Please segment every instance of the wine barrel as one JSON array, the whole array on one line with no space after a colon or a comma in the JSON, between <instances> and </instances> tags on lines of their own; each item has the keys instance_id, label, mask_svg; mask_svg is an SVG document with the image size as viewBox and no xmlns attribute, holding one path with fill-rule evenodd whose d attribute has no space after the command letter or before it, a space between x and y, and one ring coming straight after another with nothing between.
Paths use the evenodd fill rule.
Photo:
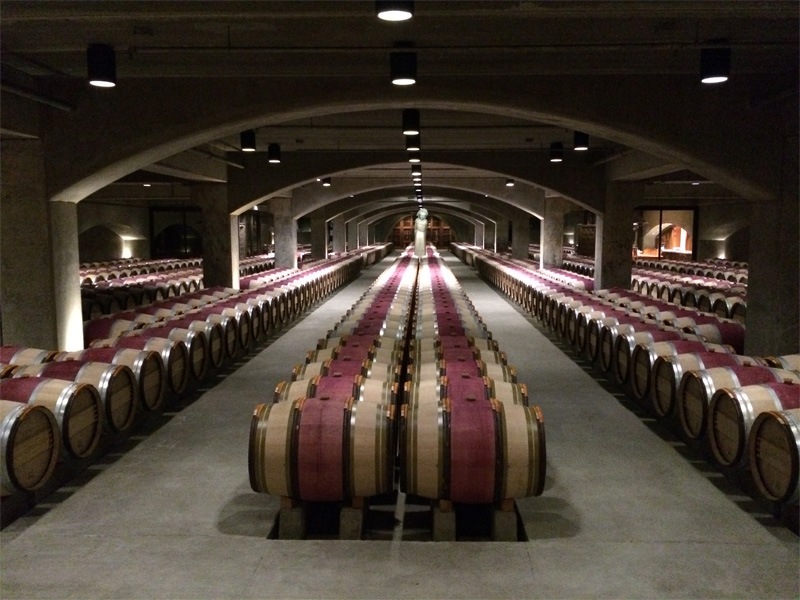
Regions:
<instances>
[{"instance_id":1,"label":"wine barrel","mask_svg":"<svg viewBox=\"0 0 800 600\"><path fill-rule=\"evenodd\" d=\"M714 343L731 345L737 354L744 354L744 350L745 330L743 324L736 322L721 322L717 323L706 323L695 326L693 332L708 341Z\"/></svg>"},{"instance_id":2,"label":"wine barrel","mask_svg":"<svg viewBox=\"0 0 800 600\"><path fill-rule=\"evenodd\" d=\"M795 354L791 355L775 356L766 357L765 359L770 366L796 371L800 371L800 354Z\"/></svg>"},{"instance_id":3,"label":"wine barrel","mask_svg":"<svg viewBox=\"0 0 800 600\"><path fill-rule=\"evenodd\" d=\"M103 406L97 390L91 385L64 380L35 377L0 379L0 398L32 405L43 406L52 412L58 424L64 449L68 455L78 458L88 457L98 445L103 427Z\"/></svg>"},{"instance_id":4,"label":"wine barrel","mask_svg":"<svg viewBox=\"0 0 800 600\"><path fill-rule=\"evenodd\" d=\"M205 320L192 318L191 314L171 319L165 322L165 326L175 327L185 329L192 331L201 331L205 336L207 344L207 354L210 367L217 369L222 366L226 357L225 342L225 330L221 323L216 323Z\"/></svg>"},{"instance_id":5,"label":"wine barrel","mask_svg":"<svg viewBox=\"0 0 800 600\"><path fill-rule=\"evenodd\" d=\"M185 317L202 320L221 326L224 332L223 343L225 350L225 359L233 359L237 356L239 349L240 328L237 323L234 317L221 314L218 310L204 306L186 313Z\"/></svg>"},{"instance_id":6,"label":"wine barrel","mask_svg":"<svg viewBox=\"0 0 800 600\"><path fill-rule=\"evenodd\" d=\"M45 350L41 349L17 346L0 346L0 363L14 365L25 365L42 363L51 361L58 351Z\"/></svg>"},{"instance_id":7,"label":"wine barrel","mask_svg":"<svg viewBox=\"0 0 800 600\"><path fill-rule=\"evenodd\" d=\"M88 361L106 363L113 365L123 365L129 367L135 376L138 387L138 398L143 408L148 411L157 411L162 407L164 400L167 386L165 365L160 354L154 351L119 348L101 348L97 347L74 352L60 352L55 356L55 360L60 361L76 360L84 362Z\"/></svg>"},{"instance_id":8,"label":"wine barrel","mask_svg":"<svg viewBox=\"0 0 800 600\"><path fill-rule=\"evenodd\" d=\"M622 386L627 383L629 378L632 353L637 344L649 344L666 341L675 341L685 339L690 336L677 331L669 331L658 329L654 329L643 331L637 331L618 335L614 342L614 358L612 362L612 371L615 381Z\"/></svg>"},{"instance_id":9,"label":"wine barrel","mask_svg":"<svg viewBox=\"0 0 800 600\"><path fill-rule=\"evenodd\" d=\"M767 383L736 388L723 388L716 391L711 400L709 408L709 441L715 458L722 466L738 466L746 456L747 439L753 422L760 413L768 411L777 411L800 408L800 386L796 383Z\"/></svg>"},{"instance_id":10,"label":"wine barrel","mask_svg":"<svg viewBox=\"0 0 800 600\"><path fill-rule=\"evenodd\" d=\"M189 371L194 381L202 381L206 374L208 366L208 339L203 331L196 331L179 327L173 327L168 322L160 326L150 327L125 336L136 335L145 337L164 338L171 340L183 342L188 352L189 359L188 363Z\"/></svg>"},{"instance_id":11,"label":"wine barrel","mask_svg":"<svg viewBox=\"0 0 800 600\"><path fill-rule=\"evenodd\" d=\"M397 402L398 384L393 381L382 381L378 379L370 379L360 376L356 378L355 389L356 393L355 398L357 402L366 402L376 404L393 405Z\"/></svg>"},{"instance_id":12,"label":"wine barrel","mask_svg":"<svg viewBox=\"0 0 800 600\"><path fill-rule=\"evenodd\" d=\"M138 400L138 386L135 376L129 367L122 365L112 365L107 363L72 360L61 361L20 367L14 374L14 378L34 377L56 379L91 385L99 392L103 408L103 422L112 433L120 433L128 431L134 425Z\"/></svg>"},{"instance_id":13,"label":"wine barrel","mask_svg":"<svg viewBox=\"0 0 800 600\"><path fill-rule=\"evenodd\" d=\"M800 496L798 483L800 468L800 410L793 409L779 412L772 411L760 413L752 425L748 441L749 470L760 493L768 500L780 503L795 503Z\"/></svg>"},{"instance_id":14,"label":"wine barrel","mask_svg":"<svg viewBox=\"0 0 800 600\"><path fill-rule=\"evenodd\" d=\"M682 353L715 351L725 353L730 353L731 349L725 346L709 344L698 340L673 340L650 343L639 343L633 348L630 358L630 365L631 390L637 399L644 399L650 391L650 378L655 361L660 356L675 356Z\"/></svg>"},{"instance_id":15,"label":"wine barrel","mask_svg":"<svg viewBox=\"0 0 800 600\"><path fill-rule=\"evenodd\" d=\"M58 461L61 442L58 425L54 416L50 410L42 406L33 406L7 400L0 400L0 494L8 495L35 491L45 485L50 479Z\"/></svg>"},{"instance_id":16,"label":"wine barrel","mask_svg":"<svg viewBox=\"0 0 800 600\"><path fill-rule=\"evenodd\" d=\"M476 408L464 410L464 406L452 406L447 398L440 401L404 406L401 440L401 488L407 493L436 500L440 499L466 503L484 503L540 495L543 490L546 466L544 426L539 408L479 400L468 405Z\"/></svg>"},{"instance_id":17,"label":"wine barrel","mask_svg":"<svg viewBox=\"0 0 800 600\"><path fill-rule=\"evenodd\" d=\"M256 407L251 424L248 458L248 467L251 486L254 491L293 498L300 501L340 501L389 493L393 486L393 411L381 404L357 403L350 398L343 402L314 399L303 399L275 404L261 404Z\"/></svg>"},{"instance_id":18,"label":"wine barrel","mask_svg":"<svg viewBox=\"0 0 800 600\"><path fill-rule=\"evenodd\" d=\"M421 404L435 404L441 402L446 397L447 391L447 377L434 377L425 379L415 379L412 381L406 381L404 385L404 403L414 406Z\"/></svg>"},{"instance_id":19,"label":"wine barrel","mask_svg":"<svg viewBox=\"0 0 800 600\"><path fill-rule=\"evenodd\" d=\"M661 417L666 417L672 414L675 404L677 390L684 373L691 371L710 369L715 367L741 365L751 365L764 366L763 359L759 358L725 353L703 351L705 352L683 353L673 356L659 356L654 360L651 376L651 385L652 405L656 414Z\"/></svg>"},{"instance_id":20,"label":"wine barrel","mask_svg":"<svg viewBox=\"0 0 800 600\"><path fill-rule=\"evenodd\" d=\"M274 394L273 402L289 402L314 395L314 391L318 383L320 375L316 375L308 379L305 379L288 382L279 382L276 387Z\"/></svg>"},{"instance_id":21,"label":"wine barrel","mask_svg":"<svg viewBox=\"0 0 800 600\"><path fill-rule=\"evenodd\" d=\"M186 390L189 378L189 353L185 343L181 341L171 340L165 338L138 336L125 336L115 339L93 341L92 347L106 347L110 346L158 352L161 356L165 366L169 391L173 394L180 395Z\"/></svg>"},{"instance_id":22,"label":"wine barrel","mask_svg":"<svg viewBox=\"0 0 800 600\"><path fill-rule=\"evenodd\" d=\"M706 431L708 407L715 392L723 387L735 388L762 383L788 381L800 381L800 375L796 372L768 367L750 366L728 366L699 371L689 371L683 377L680 383L677 396L677 407L679 419L684 432L691 439L697 439L703 436Z\"/></svg>"}]
</instances>

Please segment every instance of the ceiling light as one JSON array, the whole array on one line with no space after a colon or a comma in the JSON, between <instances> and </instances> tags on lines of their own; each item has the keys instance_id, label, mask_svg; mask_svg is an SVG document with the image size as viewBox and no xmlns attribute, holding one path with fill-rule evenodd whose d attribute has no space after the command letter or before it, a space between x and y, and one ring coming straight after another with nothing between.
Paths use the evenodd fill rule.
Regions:
<instances>
[{"instance_id":1,"label":"ceiling light","mask_svg":"<svg viewBox=\"0 0 800 600\"><path fill-rule=\"evenodd\" d=\"M258 211L259 209L258 205L255 205L253 208L254 211Z\"/></svg>"},{"instance_id":2,"label":"ceiling light","mask_svg":"<svg viewBox=\"0 0 800 600\"><path fill-rule=\"evenodd\" d=\"M413 0L376 0L376 15L381 19L387 21L404 21L412 18L414 6Z\"/></svg>"},{"instance_id":3,"label":"ceiling light","mask_svg":"<svg viewBox=\"0 0 800 600\"><path fill-rule=\"evenodd\" d=\"M422 168L421 164L416 164L412 165L411 170L412 176L421 176L422 174Z\"/></svg>"},{"instance_id":4,"label":"ceiling light","mask_svg":"<svg viewBox=\"0 0 800 600\"><path fill-rule=\"evenodd\" d=\"M270 143L268 146L268 161L271 163L281 163L281 152L280 145L276 143Z\"/></svg>"},{"instance_id":5,"label":"ceiling light","mask_svg":"<svg viewBox=\"0 0 800 600\"><path fill-rule=\"evenodd\" d=\"M550 147L550 162L563 162L563 144L559 142L553 142Z\"/></svg>"},{"instance_id":6,"label":"ceiling light","mask_svg":"<svg viewBox=\"0 0 800 600\"><path fill-rule=\"evenodd\" d=\"M241 150L245 152L254 152L256 149L256 135L255 130L246 130L241 132L240 136L240 140Z\"/></svg>"},{"instance_id":7,"label":"ceiling light","mask_svg":"<svg viewBox=\"0 0 800 600\"><path fill-rule=\"evenodd\" d=\"M420 176L414 176L412 179L413 183L414 182L422 181L422 177Z\"/></svg>"},{"instance_id":8,"label":"ceiling light","mask_svg":"<svg viewBox=\"0 0 800 600\"><path fill-rule=\"evenodd\" d=\"M421 157L420 152L410 152L408 155L408 161L412 163L418 163L421 161Z\"/></svg>"},{"instance_id":9,"label":"ceiling light","mask_svg":"<svg viewBox=\"0 0 800 600\"><path fill-rule=\"evenodd\" d=\"M691 185L695 186L699 186L700 184L700 182L694 181L696 182L692 182Z\"/></svg>"},{"instance_id":10,"label":"ceiling light","mask_svg":"<svg viewBox=\"0 0 800 600\"><path fill-rule=\"evenodd\" d=\"M420 114L418 109L404 109L402 113L402 119L403 135L418 135L420 132Z\"/></svg>"},{"instance_id":11,"label":"ceiling light","mask_svg":"<svg viewBox=\"0 0 800 600\"><path fill-rule=\"evenodd\" d=\"M421 187L422 185L421 181L419 182L415 182L413 183L414 187Z\"/></svg>"},{"instance_id":12,"label":"ceiling light","mask_svg":"<svg viewBox=\"0 0 800 600\"><path fill-rule=\"evenodd\" d=\"M507 179L505 185L508 187L512 187L515 185L515 181L512 179Z\"/></svg>"},{"instance_id":13,"label":"ceiling light","mask_svg":"<svg viewBox=\"0 0 800 600\"><path fill-rule=\"evenodd\" d=\"M331 179L330 177L326 177L322 179L322 185L325 187L330 187L331 185Z\"/></svg>"},{"instance_id":14,"label":"ceiling light","mask_svg":"<svg viewBox=\"0 0 800 600\"><path fill-rule=\"evenodd\" d=\"M588 150L589 135L583 132L575 131L574 134L574 145L573 149L576 151L584 151Z\"/></svg>"},{"instance_id":15,"label":"ceiling light","mask_svg":"<svg viewBox=\"0 0 800 600\"><path fill-rule=\"evenodd\" d=\"M721 83L728 80L730 73L731 49L727 47L701 48L701 63L700 70L702 83L709 84Z\"/></svg>"},{"instance_id":16,"label":"ceiling light","mask_svg":"<svg viewBox=\"0 0 800 600\"><path fill-rule=\"evenodd\" d=\"M390 70L392 83L399 86L413 85L416 81L417 69L417 58L415 52L392 52L390 55Z\"/></svg>"},{"instance_id":17,"label":"ceiling light","mask_svg":"<svg viewBox=\"0 0 800 600\"><path fill-rule=\"evenodd\" d=\"M143 187L151 187L151 184L149 183L145 183L144 182Z\"/></svg>"},{"instance_id":18,"label":"ceiling light","mask_svg":"<svg viewBox=\"0 0 800 600\"><path fill-rule=\"evenodd\" d=\"M109 88L116 86L116 75L115 54L113 46L105 44L89 44L87 51L87 65L88 81L92 86Z\"/></svg>"},{"instance_id":19,"label":"ceiling light","mask_svg":"<svg viewBox=\"0 0 800 600\"><path fill-rule=\"evenodd\" d=\"M412 135L406 136L406 150L411 151L419 151L421 148L421 144L420 135L418 134L416 135Z\"/></svg>"}]
</instances>

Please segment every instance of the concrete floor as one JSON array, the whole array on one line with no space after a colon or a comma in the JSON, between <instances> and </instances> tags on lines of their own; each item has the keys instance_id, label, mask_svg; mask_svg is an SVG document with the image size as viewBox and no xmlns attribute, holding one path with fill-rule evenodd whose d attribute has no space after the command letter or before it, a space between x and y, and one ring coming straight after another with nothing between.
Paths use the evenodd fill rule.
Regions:
<instances>
[{"instance_id":1,"label":"concrete floor","mask_svg":"<svg viewBox=\"0 0 800 600\"><path fill-rule=\"evenodd\" d=\"M519 501L518 508L529 542L411 542L401 534L385 541L281 541L268 538L280 505L278 499L250 491L246 459L252 406L269 399L275 388L392 259L368 268L359 279L320 306L152 432L133 440L122 452L109 455L27 515L0 532L2 598L735 598L798 598L798 537L755 508L754 503L726 484L721 476L638 412L619 394L610 393L593 378L591 372L562 353L530 320L448 253L444 256L530 391L532 402L543 408L547 439L547 484L543 496Z\"/></svg>"}]
</instances>

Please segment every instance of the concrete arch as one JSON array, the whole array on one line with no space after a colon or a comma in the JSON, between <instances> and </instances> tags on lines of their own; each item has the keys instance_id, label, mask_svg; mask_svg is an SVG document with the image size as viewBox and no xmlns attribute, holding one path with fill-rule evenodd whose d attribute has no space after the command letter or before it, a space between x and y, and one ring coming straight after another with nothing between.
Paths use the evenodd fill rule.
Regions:
<instances>
[{"instance_id":1,"label":"concrete arch","mask_svg":"<svg viewBox=\"0 0 800 600\"><path fill-rule=\"evenodd\" d=\"M212 81L181 80L164 87L160 81L138 80L129 82L126 93L102 98L89 94L72 113L56 115L43 141L49 167L49 194L52 200L76 202L119 178L156 161L192 147L249 128L342 112L397 110L408 107L487 113L581 130L683 165L749 199L770 199L778 195L783 149L774 143L781 126L767 116L745 110L750 101L746 89L721 98L708 96L694 81L680 76L602 78L603 85L592 85L591 77L543 77L518 79L511 88L503 78L486 77L479 87L467 78L419 84L399 95L379 77L349 78L341 84L328 86L322 95L318 81L294 80L276 95L276 81L267 79L225 80L225 95L207 93ZM109 137L120 142L106 153L85 150L102 146ZM752 161L752 155L735 148L758 148L762 161ZM658 106L658 118L653 118L653 108ZM698 110L686 111L685 106L696 106ZM138 100L147 97L146 105Z\"/></svg>"}]
</instances>

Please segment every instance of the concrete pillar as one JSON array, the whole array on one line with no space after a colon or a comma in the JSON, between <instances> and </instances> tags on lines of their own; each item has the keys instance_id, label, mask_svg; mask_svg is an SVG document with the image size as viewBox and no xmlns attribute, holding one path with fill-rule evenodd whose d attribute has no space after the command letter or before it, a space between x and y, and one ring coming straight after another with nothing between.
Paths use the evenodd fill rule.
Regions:
<instances>
[{"instance_id":1,"label":"concrete pillar","mask_svg":"<svg viewBox=\"0 0 800 600\"><path fill-rule=\"evenodd\" d=\"M517 210L515 218L511 219L512 233L512 242L511 253L513 258L524 259L528 259L530 240L530 214L521 210Z\"/></svg>"},{"instance_id":2,"label":"concrete pillar","mask_svg":"<svg viewBox=\"0 0 800 600\"><path fill-rule=\"evenodd\" d=\"M345 217L339 216L332 219L332 248L333 252L339 254L346 251L346 226L344 218Z\"/></svg>"},{"instance_id":3,"label":"concrete pillar","mask_svg":"<svg viewBox=\"0 0 800 600\"><path fill-rule=\"evenodd\" d=\"M496 222L490 221L485 222L485 228L484 243L483 247L492 251L497 252L497 226Z\"/></svg>"},{"instance_id":4,"label":"concrete pillar","mask_svg":"<svg viewBox=\"0 0 800 600\"><path fill-rule=\"evenodd\" d=\"M633 208L644 199L644 183L609 183L606 188L605 209L603 215L597 215L595 245L595 274L594 283L595 289L615 287L630 289L631 284L633 233Z\"/></svg>"},{"instance_id":5,"label":"concrete pillar","mask_svg":"<svg viewBox=\"0 0 800 600\"><path fill-rule=\"evenodd\" d=\"M563 260L564 215L568 212L571 203L560 197L545 197L545 211L540 230L540 264L542 268L561 268Z\"/></svg>"},{"instance_id":6,"label":"concrete pillar","mask_svg":"<svg viewBox=\"0 0 800 600\"><path fill-rule=\"evenodd\" d=\"M272 198L269 205L274 216L275 226L275 267L280 268L297 268L297 223L294 217L291 198Z\"/></svg>"},{"instance_id":7,"label":"concrete pillar","mask_svg":"<svg viewBox=\"0 0 800 600\"><path fill-rule=\"evenodd\" d=\"M358 247L360 248L369 245L369 226L367 222L363 221L358 224Z\"/></svg>"},{"instance_id":8,"label":"concrete pillar","mask_svg":"<svg viewBox=\"0 0 800 600\"><path fill-rule=\"evenodd\" d=\"M475 224L474 231L474 240L473 244L478 247L483 248L485 243L486 228L486 224L480 222Z\"/></svg>"},{"instance_id":9,"label":"concrete pillar","mask_svg":"<svg viewBox=\"0 0 800 600\"><path fill-rule=\"evenodd\" d=\"M323 259L327 258L328 226L327 221L323 210L318 210L311 214L311 257L314 259Z\"/></svg>"},{"instance_id":10,"label":"concrete pillar","mask_svg":"<svg viewBox=\"0 0 800 600\"><path fill-rule=\"evenodd\" d=\"M358 221L355 219L353 219L349 221L348 220L346 228L347 233L346 246L348 251L352 251L358 248Z\"/></svg>"},{"instance_id":11,"label":"concrete pillar","mask_svg":"<svg viewBox=\"0 0 800 600\"><path fill-rule=\"evenodd\" d=\"M0 296L3 300L0 334L3 344L63 350L76 350L83 347L82 322L79 282L77 204L49 202L47 196L42 145L39 140L9 140L0 144L0 257Z\"/></svg>"},{"instance_id":12,"label":"concrete pillar","mask_svg":"<svg viewBox=\"0 0 800 600\"><path fill-rule=\"evenodd\" d=\"M784 141L781 189L780 195L775 201L754 203L750 237L745 352L754 355L773 355L794 354L800 352L800 260L798 256L800 245L800 200L798 174L799 164L796 138L787 137Z\"/></svg>"},{"instance_id":13,"label":"concrete pillar","mask_svg":"<svg viewBox=\"0 0 800 600\"><path fill-rule=\"evenodd\" d=\"M509 231L511 219L508 218L504 215L499 215L495 228L496 233L495 248L495 252L507 252L509 249Z\"/></svg>"},{"instance_id":14,"label":"concrete pillar","mask_svg":"<svg viewBox=\"0 0 800 600\"><path fill-rule=\"evenodd\" d=\"M239 218L229 213L226 184L199 184L192 187L192 200L202 209L203 217L203 282L205 287L220 286L239 289Z\"/></svg>"}]
</instances>

